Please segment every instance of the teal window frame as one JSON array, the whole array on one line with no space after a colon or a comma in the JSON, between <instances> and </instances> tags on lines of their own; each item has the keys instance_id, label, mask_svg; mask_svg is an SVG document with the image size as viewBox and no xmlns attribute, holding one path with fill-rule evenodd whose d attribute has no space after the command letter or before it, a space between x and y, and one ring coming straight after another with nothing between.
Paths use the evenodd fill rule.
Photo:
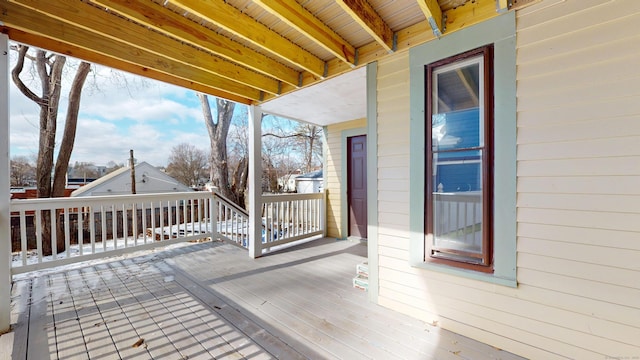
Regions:
<instances>
[{"instance_id":1,"label":"teal window frame","mask_svg":"<svg viewBox=\"0 0 640 360\"><path fill-rule=\"evenodd\" d=\"M410 266L513 287L517 286L516 269L516 229L517 225L516 212L516 43L515 12L509 12L489 20L444 36L439 40L426 43L411 49L409 54L410 70L410 101L411 107L410 134ZM426 199L425 168L426 147L425 130L425 116L427 109L425 89L425 66L432 63L490 44L493 44L494 58L493 70L494 96L494 132L493 189L501 189L493 192L493 215L491 227L493 238L493 272L489 273L456 267L449 264L425 261L425 256L428 249L425 240L425 203Z\"/></svg>"}]
</instances>

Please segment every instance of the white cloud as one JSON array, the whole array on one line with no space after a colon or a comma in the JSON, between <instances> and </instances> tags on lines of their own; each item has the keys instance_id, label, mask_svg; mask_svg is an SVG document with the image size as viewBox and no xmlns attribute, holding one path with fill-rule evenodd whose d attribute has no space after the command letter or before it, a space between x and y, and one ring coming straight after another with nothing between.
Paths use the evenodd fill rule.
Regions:
<instances>
[{"instance_id":1,"label":"white cloud","mask_svg":"<svg viewBox=\"0 0 640 360\"><path fill-rule=\"evenodd\" d=\"M145 161L158 166L165 165L172 147L182 142L187 142L207 150L209 145L208 136L197 97L193 91L101 67L94 68L83 90L76 137L71 162L91 162L102 165L112 161L122 163L127 161L130 149L134 149L135 157L140 161ZM12 82L10 88L10 135L11 155L23 155L30 156L37 153L38 143L38 107L17 90ZM68 84L70 77L64 79L63 86L58 131L60 140L66 108L66 95L69 89Z\"/></svg>"}]
</instances>

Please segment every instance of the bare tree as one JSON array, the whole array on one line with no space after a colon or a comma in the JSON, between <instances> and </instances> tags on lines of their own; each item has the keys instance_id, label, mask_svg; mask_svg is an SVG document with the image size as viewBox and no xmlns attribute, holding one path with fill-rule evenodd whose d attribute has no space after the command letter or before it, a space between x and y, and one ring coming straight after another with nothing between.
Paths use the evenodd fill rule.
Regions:
<instances>
[{"instance_id":1,"label":"bare tree","mask_svg":"<svg viewBox=\"0 0 640 360\"><path fill-rule=\"evenodd\" d=\"M35 180L35 168L26 156L14 156L10 161L10 186L27 186L31 182Z\"/></svg>"},{"instance_id":2,"label":"bare tree","mask_svg":"<svg viewBox=\"0 0 640 360\"><path fill-rule=\"evenodd\" d=\"M173 147L169 159L169 163L166 169L168 174L184 184L190 186L197 186L201 184L203 179L207 177L208 170L207 165L208 161L206 152L195 147L194 145L186 143L182 143Z\"/></svg>"},{"instance_id":3,"label":"bare tree","mask_svg":"<svg viewBox=\"0 0 640 360\"><path fill-rule=\"evenodd\" d=\"M320 139L322 132L322 127L306 123L300 123L296 129L296 138L299 144L304 150L305 172L313 171L315 166L321 163L322 151L322 144Z\"/></svg>"},{"instance_id":4,"label":"bare tree","mask_svg":"<svg viewBox=\"0 0 640 360\"><path fill-rule=\"evenodd\" d=\"M285 140L284 145L290 149L301 149L303 160L300 167L303 172L309 172L322 163L322 145L321 140L322 128L315 125L304 123L299 123L292 129L285 129L280 125L262 135L265 137L272 137Z\"/></svg>"},{"instance_id":5,"label":"bare tree","mask_svg":"<svg viewBox=\"0 0 640 360\"><path fill-rule=\"evenodd\" d=\"M56 161L54 166L54 153L56 145L56 133L62 84L62 79L67 57L36 49L34 54L29 52L29 47L24 45L18 45L14 48L18 51L17 63L12 70L12 80L20 91L28 98L38 105L40 109L39 118L39 147L36 168L36 180L38 196L42 198L64 196L67 169L74 143L82 89L91 67L89 63L81 62L77 67L68 96L68 104L63 133ZM39 79L39 87L41 94L37 95L35 90L30 89L21 78L26 58L32 62ZM45 225L43 235L44 239L43 250L45 254L51 254L51 229ZM57 248L60 252L65 248L64 237L58 236ZM49 212L43 212L44 219L43 224L50 224Z\"/></svg>"},{"instance_id":6,"label":"bare tree","mask_svg":"<svg viewBox=\"0 0 640 360\"><path fill-rule=\"evenodd\" d=\"M71 169L68 173L70 177L91 179L95 179L100 178L101 174L97 167L96 167L94 163L90 162L75 162Z\"/></svg>"},{"instance_id":7,"label":"bare tree","mask_svg":"<svg viewBox=\"0 0 640 360\"><path fill-rule=\"evenodd\" d=\"M227 150L227 139L234 115L235 103L222 99L216 98L216 117L215 122L212 113L210 104L207 95L198 93L210 139L210 181L226 197L243 207L245 206L245 197L248 175L248 159L244 158L238 162L238 166L230 178L229 174L229 166Z\"/></svg>"}]
</instances>

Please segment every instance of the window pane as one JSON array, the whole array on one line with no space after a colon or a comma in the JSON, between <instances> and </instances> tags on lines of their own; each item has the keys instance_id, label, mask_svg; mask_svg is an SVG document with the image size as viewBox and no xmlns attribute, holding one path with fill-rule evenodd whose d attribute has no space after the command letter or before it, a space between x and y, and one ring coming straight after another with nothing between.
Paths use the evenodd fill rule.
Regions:
<instances>
[{"instance_id":1,"label":"window pane","mask_svg":"<svg viewBox=\"0 0 640 360\"><path fill-rule=\"evenodd\" d=\"M480 158L480 151L469 151L464 153L473 154L474 160L464 161L442 161L438 158L443 153L433 154L434 173L433 206L433 247L436 251L434 255L441 256L474 262L479 262L483 252L482 209L482 166Z\"/></svg>"},{"instance_id":2,"label":"window pane","mask_svg":"<svg viewBox=\"0 0 640 360\"><path fill-rule=\"evenodd\" d=\"M453 66L446 66L436 70L434 79L436 92L433 100L434 110L434 114L452 112L472 108L476 108L480 106L480 63L482 60L482 56L466 60L463 64L456 64Z\"/></svg>"},{"instance_id":3,"label":"window pane","mask_svg":"<svg viewBox=\"0 0 640 360\"><path fill-rule=\"evenodd\" d=\"M433 151L454 150L464 148L472 148L482 146L482 142L481 138L482 134L480 117L479 112L479 107L463 110L436 114L432 116L432 137Z\"/></svg>"}]
</instances>

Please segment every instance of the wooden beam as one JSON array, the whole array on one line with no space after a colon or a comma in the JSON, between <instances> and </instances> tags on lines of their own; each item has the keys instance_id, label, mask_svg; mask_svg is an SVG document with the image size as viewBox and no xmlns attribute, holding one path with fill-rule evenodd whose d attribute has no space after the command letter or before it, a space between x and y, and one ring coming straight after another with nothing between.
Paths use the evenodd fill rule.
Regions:
<instances>
[{"instance_id":1,"label":"wooden beam","mask_svg":"<svg viewBox=\"0 0 640 360\"><path fill-rule=\"evenodd\" d=\"M93 2L134 21L167 35L194 46L200 47L226 59L235 62L253 70L282 81L294 86L298 86L300 73L289 67L228 38L210 29L200 25L181 15L157 3L143 0L130 0L126 1L116 0L93 0Z\"/></svg>"},{"instance_id":2,"label":"wooden beam","mask_svg":"<svg viewBox=\"0 0 640 360\"><path fill-rule=\"evenodd\" d=\"M98 64L144 77L167 83L207 94L239 103L250 105L251 100L245 97L240 96L178 77L149 68L141 66L95 52L53 39L34 34L28 33L17 29L4 26L0 28L0 33L7 34L11 40L32 46L51 51L93 63Z\"/></svg>"},{"instance_id":3,"label":"wooden beam","mask_svg":"<svg viewBox=\"0 0 640 360\"><path fill-rule=\"evenodd\" d=\"M342 7L359 25L373 37L376 42L384 48L387 52L391 52L395 51L394 46L394 36L393 32L386 22L380 17L369 3L365 0L336 0L336 3Z\"/></svg>"},{"instance_id":4,"label":"wooden beam","mask_svg":"<svg viewBox=\"0 0 640 360\"><path fill-rule=\"evenodd\" d=\"M345 62L353 65L355 61L355 48L341 37L334 31L294 0L254 0L252 1L274 15L330 52L339 59Z\"/></svg>"},{"instance_id":5,"label":"wooden beam","mask_svg":"<svg viewBox=\"0 0 640 360\"><path fill-rule=\"evenodd\" d=\"M95 34L84 29L67 24L14 3L10 3L5 0L0 0L0 20L5 26L43 37L56 40L66 44L72 44L76 46L99 54L143 67L150 68L169 75L191 81L241 97L253 100L260 100L265 95L259 90L201 70L158 55L142 49L137 49L115 41L99 41Z\"/></svg>"},{"instance_id":6,"label":"wooden beam","mask_svg":"<svg viewBox=\"0 0 640 360\"><path fill-rule=\"evenodd\" d=\"M195 67L203 71L273 94L279 94L280 85L278 81L233 63L211 55L127 20L84 2L79 2L75 0L57 0L53 2L49 0L8 0L35 11L43 13L56 19L91 32L95 33L94 40L96 42L112 40L172 59L187 66Z\"/></svg>"},{"instance_id":7,"label":"wooden beam","mask_svg":"<svg viewBox=\"0 0 640 360\"><path fill-rule=\"evenodd\" d=\"M427 20L433 32L436 37L440 37L444 32L443 15L440 7L437 0L417 0L417 1Z\"/></svg>"},{"instance_id":8,"label":"wooden beam","mask_svg":"<svg viewBox=\"0 0 640 360\"><path fill-rule=\"evenodd\" d=\"M325 77L325 65L324 61L286 39L279 34L228 4L218 0L168 0L172 3L183 8L187 11L217 25L250 43L263 49L321 78Z\"/></svg>"}]
</instances>

